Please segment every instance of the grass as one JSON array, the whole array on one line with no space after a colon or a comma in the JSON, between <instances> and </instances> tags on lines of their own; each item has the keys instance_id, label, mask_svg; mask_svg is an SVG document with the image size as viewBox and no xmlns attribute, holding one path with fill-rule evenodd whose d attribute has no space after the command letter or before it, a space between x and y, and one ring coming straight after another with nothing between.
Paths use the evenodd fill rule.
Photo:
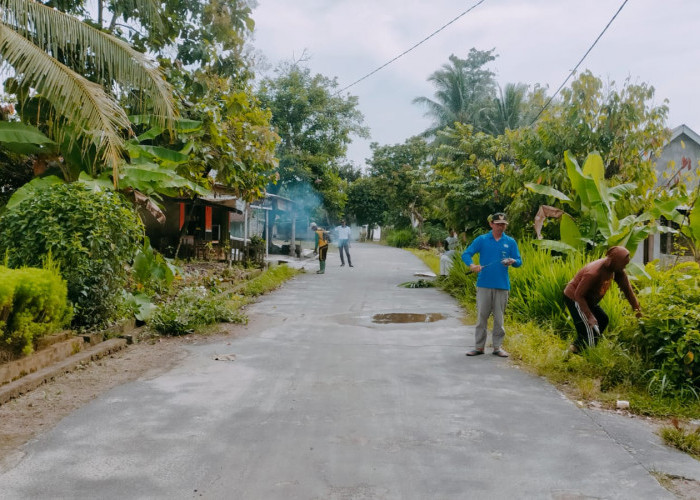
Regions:
<instances>
[{"instance_id":1,"label":"grass","mask_svg":"<svg viewBox=\"0 0 700 500\"><path fill-rule=\"evenodd\" d=\"M406 249L421 259L430 269L434 273L438 275L440 271L440 256L434 249L428 250L412 248L408 248Z\"/></svg>"},{"instance_id":2,"label":"grass","mask_svg":"<svg viewBox=\"0 0 700 500\"><path fill-rule=\"evenodd\" d=\"M268 269L258 276L244 283L241 290L242 295L250 297L256 297L278 288L280 285L300 272L299 271L284 265L280 265Z\"/></svg>"},{"instance_id":3,"label":"grass","mask_svg":"<svg viewBox=\"0 0 700 500\"><path fill-rule=\"evenodd\" d=\"M687 429L680 425L679 421L672 419L672 425L662 428L659 433L665 443L689 454L695 458L700 460L700 429Z\"/></svg>"}]
</instances>

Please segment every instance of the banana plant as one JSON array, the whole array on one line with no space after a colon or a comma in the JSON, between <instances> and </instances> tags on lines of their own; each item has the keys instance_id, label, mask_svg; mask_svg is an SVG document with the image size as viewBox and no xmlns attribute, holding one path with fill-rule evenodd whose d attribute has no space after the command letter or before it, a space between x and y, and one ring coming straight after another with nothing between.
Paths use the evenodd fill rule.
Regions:
<instances>
[{"instance_id":1,"label":"banana plant","mask_svg":"<svg viewBox=\"0 0 700 500\"><path fill-rule=\"evenodd\" d=\"M105 170L97 174L90 172L91 159L79 154L74 155L71 148L62 148L42 133L38 128L18 122L0 122L0 145L13 151L28 154L57 156L62 149L63 178L53 175L36 178L17 190L7 203L6 208L10 209L25 199L36 196L39 191L53 184L76 180L94 189L117 189L126 193L133 193L136 202L143 206L157 218L162 218L162 213L156 204L163 196L179 196L183 191L203 196L209 194L208 189L178 174L175 169L179 165L188 161L188 153L192 146L188 143L178 151L141 143L163 133L163 128L151 127L147 132L136 138L127 141L126 146L131 162L124 162L118 170L118 179L113 179L113 171ZM202 124L191 120L178 120L175 128L181 131L192 131Z\"/></svg>"},{"instance_id":2,"label":"banana plant","mask_svg":"<svg viewBox=\"0 0 700 500\"><path fill-rule=\"evenodd\" d=\"M579 251L601 244L607 248L613 246L622 246L628 249L633 256L641 242L654 232L668 232L673 230L655 222L662 216L670 219L677 218L678 214L675 209L678 205L678 200L669 200L663 203L655 199L650 210L640 214L630 214L620 218L616 209L618 201L634 192L637 187L633 182L610 187L604 177L605 168L601 157L598 153L589 153L582 168L568 150L564 155L567 172L572 188L571 197L549 186L531 183L526 183L524 187L536 193L556 198L569 207L571 212L562 214L560 226L560 241L541 240L540 244L545 247L564 252ZM643 269L635 264L631 264L633 273L643 273Z\"/></svg>"}]
</instances>

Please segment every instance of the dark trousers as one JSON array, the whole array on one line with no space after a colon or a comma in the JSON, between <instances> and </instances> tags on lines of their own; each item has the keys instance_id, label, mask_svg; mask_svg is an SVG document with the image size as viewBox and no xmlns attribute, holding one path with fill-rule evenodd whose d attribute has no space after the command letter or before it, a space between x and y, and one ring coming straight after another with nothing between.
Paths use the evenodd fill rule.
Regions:
<instances>
[{"instance_id":1,"label":"dark trousers","mask_svg":"<svg viewBox=\"0 0 700 500\"><path fill-rule=\"evenodd\" d=\"M352 266L349 250L349 240L339 240L338 245L340 256L341 261L341 265L344 265L344 258L343 251L344 249L347 256L348 264Z\"/></svg>"},{"instance_id":2,"label":"dark trousers","mask_svg":"<svg viewBox=\"0 0 700 500\"><path fill-rule=\"evenodd\" d=\"M318 250L318 255L319 261L326 261L327 254L328 250L328 245L317 248L319 249Z\"/></svg>"},{"instance_id":3,"label":"dark trousers","mask_svg":"<svg viewBox=\"0 0 700 500\"><path fill-rule=\"evenodd\" d=\"M577 303L564 295L564 301L572 317L577 333L577 337L574 343L579 349L584 349L590 346L595 346L598 340L598 335L588 323L585 317ZM588 304L591 310L598 323L600 335L604 332L609 323L609 319L607 315L598 304L592 305Z\"/></svg>"}]
</instances>

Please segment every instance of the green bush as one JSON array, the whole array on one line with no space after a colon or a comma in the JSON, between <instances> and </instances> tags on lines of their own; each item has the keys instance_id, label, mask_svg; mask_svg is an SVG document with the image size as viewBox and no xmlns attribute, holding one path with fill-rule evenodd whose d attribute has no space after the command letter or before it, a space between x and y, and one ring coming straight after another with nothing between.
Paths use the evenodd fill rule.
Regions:
<instances>
[{"instance_id":1,"label":"green bush","mask_svg":"<svg viewBox=\"0 0 700 500\"><path fill-rule=\"evenodd\" d=\"M122 299L122 292L128 277L127 266L134 257L143 233L142 224L131 206L119 195L113 192L94 192L77 183L52 186L41 191L36 197L24 201L0 215L0 254L7 255L9 267L39 267L50 254L67 282L69 298L75 309L74 326L87 328L103 326L118 317Z\"/></svg>"},{"instance_id":2,"label":"green bush","mask_svg":"<svg viewBox=\"0 0 700 500\"><path fill-rule=\"evenodd\" d=\"M680 264L667 270L658 270L652 262L645 267L651 278L640 281L641 289L638 294L643 316L638 326L632 322L623 334L625 339L631 347L639 351L650 365L650 388L652 392L661 393L667 392L697 396L697 391L700 386L700 267L694 262Z\"/></svg>"},{"instance_id":3,"label":"green bush","mask_svg":"<svg viewBox=\"0 0 700 500\"><path fill-rule=\"evenodd\" d=\"M12 269L0 266L0 334L4 345L17 353L28 354L33 351L35 341L41 336L58 331L70 320L70 309L67 302L67 292L66 283L55 270L30 268Z\"/></svg>"},{"instance_id":4,"label":"green bush","mask_svg":"<svg viewBox=\"0 0 700 500\"><path fill-rule=\"evenodd\" d=\"M241 313L229 302L213 296L205 287L184 288L175 299L158 307L146 323L160 334L178 336L193 333L203 327L220 322L229 322L246 323L246 317Z\"/></svg>"},{"instance_id":5,"label":"green bush","mask_svg":"<svg viewBox=\"0 0 700 500\"><path fill-rule=\"evenodd\" d=\"M412 229L397 229L388 231L387 238L387 244L394 247L400 248L411 247L415 247L417 244L417 237Z\"/></svg>"},{"instance_id":6,"label":"green bush","mask_svg":"<svg viewBox=\"0 0 700 500\"><path fill-rule=\"evenodd\" d=\"M422 235L421 240L426 244L433 247L443 248L443 241L449 236L449 232L441 225L434 225L430 223L425 223L422 227Z\"/></svg>"},{"instance_id":7,"label":"green bush","mask_svg":"<svg viewBox=\"0 0 700 500\"><path fill-rule=\"evenodd\" d=\"M138 290L151 295L157 293L164 293L168 291L171 286L178 269L167 261L163 256L152 248L149 238L145 236L143 246L136 253L132 266L132 274L137 286Z\"/></svg>"}]
</instances>

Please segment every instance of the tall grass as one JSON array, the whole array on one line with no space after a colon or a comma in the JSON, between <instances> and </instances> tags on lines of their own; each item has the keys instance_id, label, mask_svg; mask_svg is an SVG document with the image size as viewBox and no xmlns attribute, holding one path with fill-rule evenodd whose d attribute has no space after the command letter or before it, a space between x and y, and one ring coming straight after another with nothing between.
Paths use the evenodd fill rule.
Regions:
<instances>
[{"instance_id":1,"label":"tall grass","mask_svg":"<svg viewBox=\"0 0 700 500\"><path fill-rule=\"evenodd\" d=\"M429 267L431 271L437 275L440 271L440 256L435 249L426 250L422 249L410 248L406 250L408 250L419 258Z\"/></svg>"}]
</instances>

